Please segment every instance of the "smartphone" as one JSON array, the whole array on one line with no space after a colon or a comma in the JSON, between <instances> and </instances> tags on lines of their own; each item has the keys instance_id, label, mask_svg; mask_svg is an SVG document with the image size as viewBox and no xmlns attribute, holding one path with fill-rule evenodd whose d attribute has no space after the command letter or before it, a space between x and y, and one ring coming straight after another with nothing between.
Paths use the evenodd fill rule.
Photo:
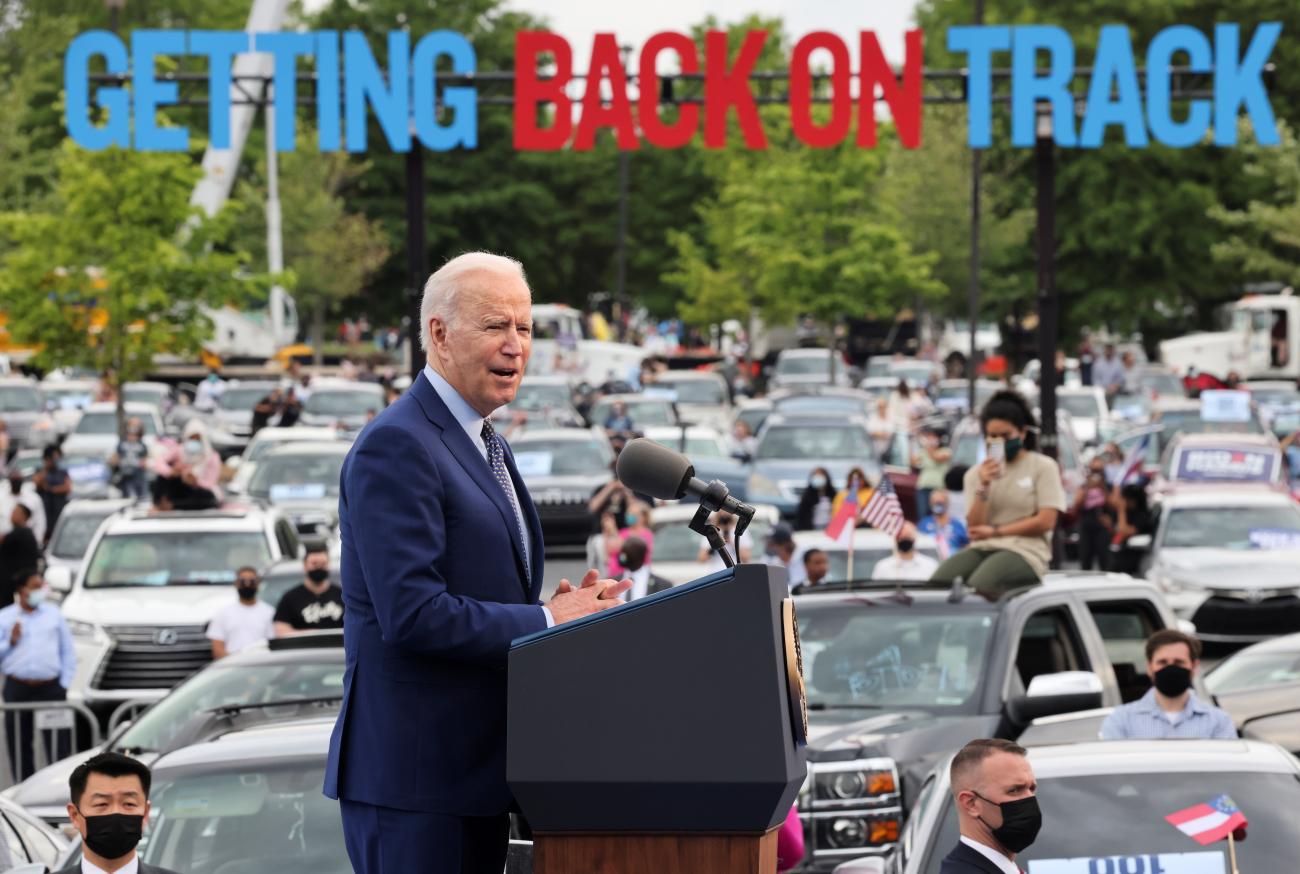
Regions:
<instances>
[{"instance_id":1,"label":"smartphone","mask_svg":"<svg viewBox=\"0 0 1300 874\"><path fill-rule=\"evenodd\" d=\"M988 458L995 460L1001 470L1005 470L1005 442L1004 438L989 438L987 442Z\"/></svg>"}]
</instances>

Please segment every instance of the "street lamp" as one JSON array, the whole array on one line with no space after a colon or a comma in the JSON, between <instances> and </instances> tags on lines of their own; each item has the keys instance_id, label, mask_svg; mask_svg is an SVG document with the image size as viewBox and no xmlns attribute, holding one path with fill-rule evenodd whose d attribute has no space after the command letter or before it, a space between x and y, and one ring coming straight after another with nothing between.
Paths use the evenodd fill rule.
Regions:
<instances>
[{"instance_id":1,"label":"street lamp","mask_svg":"<svg viewBox=\"0 0 1300 874\"><path fill-rule=\"evenodd\" d=\"M1051 103L1041 102L1037 105L1035 155L1037 182L1037 280L1038 330L1037 337L1040 377L1041 452L1053 458L1057 457L1056 372L1055 363L1058 340L1058 302L1055 284L1055 243L1054 224L1055 150L1053 138L1053 120Z\"/></svg>"},{"instance_id":2,"label":"street lamp","mask_svg":"<svg viewBox=\"0 0 1300 874\"><path fill-rule=\"evenodd\" d=\"M105 5L109 13L109 24L111 32L115 34L118 32L119 24L119 17L120 11L125 7L125 0L104 0Z\"/></svg>"}]
</instances>

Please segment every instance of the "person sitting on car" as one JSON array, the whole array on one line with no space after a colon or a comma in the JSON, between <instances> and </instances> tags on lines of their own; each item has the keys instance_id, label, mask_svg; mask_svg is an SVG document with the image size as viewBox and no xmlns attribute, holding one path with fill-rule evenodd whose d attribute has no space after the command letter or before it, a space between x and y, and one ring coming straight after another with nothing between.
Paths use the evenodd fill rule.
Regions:
<instances>
[{"instance_id":1,"label":"person sitting on car","mask_svg":"<svg viewBox=\"0 0 1300 874\"><path fill-rule=\"evenodd\" d=\"M981 429L988 443L989 457L967 471L963 480L970 545L941 563L931 579L949 584L959 578L975 590L992 597L1011 589L1040 583L1052 556L1051 542L1059 514L1065 510L1066 501L1059 467L1053 459L1036 451L1036 422L1031 407L1021 394L1013 391L999 391L987 401L980 415Z\"/></svg>"},{"instance_id":2,"label":"person sitting on car","mask_svg":"<svg viewBox=\"0 0 1300 874\"><path fill-rule=\"evenodd\" d=\"M1146 640L1147 674L1153 685L1142 698L1116 708L1104 721L1101 730L1101 739L1202 738L1236 739L1238 734L1231 718L1225 711L1199 699L1192 687L1200 667L1201 643L1195 638L1175 629L1161 629Z\"/></svg>"},{"instance_id":3,"label":"person sitting on car","mask_svg":"<svg viewBox=\"0 0 1300 874\"><path fill-rule=\"evenodd\" d=\"M219 482L222 467L219 455L209 442L203 422L192 418L185 425L181 444L170 440L162 442L162 449L155 465L156 478L151 486L154 503L160 510L201 510L215 508L221 501Z\"/></svg>"}]
</instances>

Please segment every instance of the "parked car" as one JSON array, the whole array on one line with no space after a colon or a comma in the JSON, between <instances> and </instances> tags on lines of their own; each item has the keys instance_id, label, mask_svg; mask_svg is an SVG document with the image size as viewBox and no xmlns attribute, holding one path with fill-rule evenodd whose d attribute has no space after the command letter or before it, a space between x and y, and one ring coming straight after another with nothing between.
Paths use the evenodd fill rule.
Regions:
<instances>
[{"instance_id":1,"label":"parked car","mask_svg":"<svg viewBox=\"0 0 1300 874\"><path fill-rule=\"evenodd\" d=\"M235 471L225 490L231 494L242 494L257 468L258 463L267 452L289 443L320 442L340 441L338 434L334 427L293 426L264 428L254 435L241 455L236 455L227 460L227 467Z\"/></svg>"},{"instance_id":2,"label":"parked car","mask_svg":"<svg viewBox=\"0 0 1300 874\"><path fill-rule=\"evenodd\" d=\"M758 435L772 411L772 403L767 397L763 398L742 398L738 400L733 412L731 424L743 421L748 428L751 435Z\"/></svg>"},{"instance_id":3,"label":"parked car","mask_svg":"<svg viewBox=\"0 0 1300 874\"><path fill-rule=\"evenodd\" d=\"M1056 394L1057 407L1069 413L1075 437L1085 447L1094 445L1109 438L1112 428L1110 410L1104 390L1096 386L1058 387Z\"/></svg>"},{"instance_id":4,"label":"parked car","mask_svg":"<svg viewBox=\"0 0 1300 874\"><path fill-rule=\"evenodd\" d=\"M786 415L773 413L768 419L760 435L750 467L747 490L750 501L772 504L778 508L784 518L793 519L811 470L818 466L826 468L836 483L845 483L849 470L859 466L874 483L880 475L881 465L865 419L861 417L817 415Z\"/></svg>"},{"instance_id":5,"label":"parked car","mask_svg":"<svg viewBox=\"0 0 1300 874\"><path fill-rule=\"evenodd\" d=\"M529 430L512 438L510 443L518 470L536 506L547 546L584 544L591 533L591 516L587 505L595 493L613 478L612 468L614 456L608 441L599 429L580 429L566 428Z\"/></svg>"},{"instance_id":6,"label":"parked car","mask_svg":"<svg viewBox=\"0 0 1300 874\"><path fill-rule=\"evenodd\" d=\"M254 506L227 506L213 511L157 512L141 507L129 508L106 520L94 535L84 565L75 576L67 568L54 568L46 574L52 590L66 593L60 606L74 637L78 669L68 696L104 711L134 698L158 698L212 659L204 628L217 611L231 601L235 572L241 565L263 567L283 558L301 557L302 547L293 523L277 509Z\"/></svg>"},{"instance_id":7,"label":"parked car","mask_svg":"<svg viewBox=\"0 0 1300 874\"><path fill-rule=\"evenodd\" d=\"M115 452L120 438L116 405L112 403L95 403L85 409L75 427L62 444L64 457L91 456L105 460ZM163 422L156 408L149 404L127 403L124 408L126 419L139 418L143 428L143 440L152 452L163 432Z\"/></svg>"},{"instance_id":8,"label":"parked car","mask_svg":"<svg viewBox=\"0 0 1300 874\"><path fill-rule=\"evenodd\" d=\"M210 441L224 459L242 453L248 444L252 431L251 424L254 407L275 388L279 387L279 382L267 380L256 381L235 379L227 381L223 392L217 402L215 410L203 416L208 426Z\"/></svg>"},{"instance_id":9,"label":"parked car","mask_svg":"<svg viewBox=\"0 0 1300 874\"><path fill-rule=\"evenodd\" d=\"M288 516L300 534L327 537L338 527L338 508L340 477L343 463L352 446L349 442L335 439L283 444L262 455L253 474L247 484L246 493L249 498L274 506Z\"/></svg>"},{"instance_id":10,"label":"parked car","mask_svg":"<svg viewBox=\"0 0 1300 874\"><path fill-rule=\"evenodd\" d=\"M672 401L663 397L655 397L642 394L611 394L603 397L592 406L588 418L590 425L601 428L611 415L615 403L621 403L625 405L635 431L642 431L646 428L651 427L675 425L679 424L679 417Z\"/></svg>"},{"instance_id":11,"label":"parked car","mask_svg":"<svg viewBox=\"0 0 1300 874\"><path fill-rule=\"evenodd\" d=\"M1148 688L1142 644L1154 630L1174 626L1176 619L1155 587L1124 575L1051 572L1040 585L1009 592L992 602L963 589L891 582L830 584L796 597L809 716L808 781L799 799L799 814L805 825L805 871L828 871L846 860L869 856L886 857L897 848L907 811L925 803L927 774L970 739L980 737L1015 738L1037 718L1136 701Z\"/></svg>"},{"instance_id":12,"label":"parked car","mask_svg":"<svg viewBox=\"0 0 1300 874\"><path fill-rule=\"evenodd\" d=\"M769 389L824 385L847 386L851 385L848 366L837 356L832 363L832 350L821 348L792 348L783 350L778 354L769 383Z\"/></svg>"},{"instance_id":13,"label":"parked car","mask_svg":"<svg viewBox=\"0 0 1300 874\"><path fill-rule=\"evenodd\" d=\"M1139 375L1138 379L1140 388L1154 398L1186 398L1186 390L1182 377L1163 365L1148 364L1139 366Z\"/></svg>"},{"instance_id":14,"label":"parked car","mask_svg":"<svg viewBox=\"0 0 1300 874\"><path fill-rule=\"evenodd\" d=\"M646 395L668 391L675 403L678 416L683 420L692 424L725 428L729 422L731 410L730 392L723 374L711 371L679 370L660 374L652 384L645 387Z\"/></svg>"},{"instance_id":15,"label":"parked car","mask_svg":"<svg viewBox=\"0 0 1300 874\"><path fill-rule=\"evenodd\" d=\"M700 550L708 545L704 537L691 530L688 526L698 507L692 504L670 503L653 508L651 522L654 538L651 566L652 573L678 585L700 578L708 572L706 564L699 561ZM755 515L741 541L750 544L756 555L761 555L766 537L781 518L777 509L769 505L756 504Z\"/></svg>"},{"instance_id":16,"label":"parked car","mask_svg":"<svg viewBox=\"0 0 1300 874\"><path fill-rule=\"evenodd\" d=\"M11 451L25 447L40 449L57 439L58 432L54 419L47 410L46 400L38 383L26 377L6 376L0 378L0 417L5 421L11 442Z\"/></svg>"},{"instance_id":17,"label":"parked car","mask_svg":"<svg viewBox=\"0 0 1300 874\"><path fill-rule=\"evenodd\" d=\"M1147 578L1161 586L1178 615L1193 622L1201 639L1211 643L1243 645L1277 635L1300 631L1300 508L1288 495L1256 488L1210 487L1180 490L1162 499L1156 534L1129 539L1130 546L1149 549Z\"/></svg>"},{"instance_id":18,"label":"parked car","mask_svg":"<svg viewBox=\"0 0 1300 874\"><path fill-rule=\"evenodd\" d=\"M94 535L103 521L135 503L132 499L117 498L97 500L74 499L65 506L51 534L45 553L47 568L66 568L74 578L81 568Z\"/></svg>"},{"instance_id":19,"label":"parked car","mask_svg":"<svg viewBox=\"0 0 1300 874\"><path fill-rule=\"evenodd\" d=\"M99 383L92 379L74 379L47 377L41 384L41 390L45 398L46 406L53 420L58 439L62 439L74 429L84 409L93 402Z\"/></svg>"},{"instance_id":20,"label":"parked car","mask_svg":"<svg viewBox=\"0 0 1300 874\"><path fill-rule=\"evenodd\" d=\"M1233 740L1125 740L1033 747L1028 751L1044 826L1032 846L1017 855L1016 864L1034 872L1159 872L1230 871L1226 840L1200 846L1165 817L1213 802L1221 795L1227 796L1249 817L1249 839L1236 843L1236 860L1242 872L1288 870L1300 856L1300 832L1291 813L1300 802L1300 763L1274 744ZM926 779L903 836L898 854L876 870L894 874L938 874L942 861L960 840L948 772L949 756Z\"/></svg>"},{"instance_id":21,"label":"parked car","mask_svg":"<svg viewBox=\"0 0 1300 874\"><path fill-rule=\"evenodd\" d=\"M768 396L773 412L788 415L839 415L859 417L870 417L875 409L876 401L870 394L858 389L833 386L808 386L790 389L772 391Z\"/></svg>"},{"instance_id":22,"label":"parked car","mask_svg":"<svg viewBox=\"0 0 1300 874\"><path fill-rule=\"evenodd\" d=\"M732 455L726 439L714 428L703 426L655 427L645 429L643 436L655 442L668 447L688 457L695 469L695 476L704 481L720 480L728 485L731 495L741 501L746 501L748 470L744 461ZM690 495L685 500L694 500Z\"/></svg>"},{"instance_id":23,"label":"parked car","mask_svg":"<svg viewBox=\"0 0 1300 874\"><path fill-rule=\"evenodd\" d=\"M321 379L313 381L310 396L304 404L300 420L303 425L329 427L341 422L349 432L358 433L371 417L385 408L384 388L376 383Z\"/></svg>"},{"instance_id":24,"label":"parked car","mask_svg":"<svg viewBox=\"0 0 1300 874\"><path fill-rule=\"evenodd\" d=\"M969 395L969 379L943 379L934 387L934 403L937 410L946 413L957 413L970 414ZM1005 383L977 378L975 386L975 409L977 413L994 393L1006 389Z\"/></svg>"},{"instance_id":25,"label":"parked car","mask_svg":"<svg viewBox=\"0 0 1300 874\"><path fill-rule=\"evenodd\" d=\"M1157 496L1166 494L1179 488L1212 484L1239 487L1257 486L1284 492L1289 489L1285 462L1277 441L1271 434L1253 435L1183 434L1171 441L1163 456L1159 474L1152 485L1152 491Z\"/></svg>"},{"instance_id":26,"label":"parked car","mask_svg":"<svg viewBox=\"0 0 1300 874\"><path fill-rule=\"evenodd\" d=\"M0 865L4 871L14 874L43 874L47 869L52 870L58 867L60 859L68 853L70 845L68 840L59 832L25 810L18 804L6 799L0 799ZM66 803L68 786L64 783L64 798Z\"/></svg>"},{"instance_id":27,"label":"parked car","mask_svg":"<svg viewBox=\"0 0 1300 874\"><path fill-rule=\"evenodd\" d=\"M50 765L3 792L4 797L21 805L49 824L59 826L67 823L68 777L85 760L102 751L125 752L150 764L165 751L195 740L214 722L214 715L291 709L294 702L309 701L326 710L337 708L339 702L329 700L342 695L343 653L341 632L320 632L257 644L203 668L117 729L100 745Z\"/></svg>"},{"instance_id":28,"label":"parked car","mask_svg":"<svg viewBox=\"0 0 1300 874\"><path fill-rule=\"evenodd\" d=\"M141 381L127 383L122 387L121 395L126 404L139 403L151 405L157 410L160 417L165 421L174 404L174 398L171 386L166 383Z\"/></svg>"},{"instance_id":29,"label":"parked car","mask_svg":"<svg viewBox=\"0 0 1300 874\"><path fill-rule=\"evenodd\" d=\"M521 382L513 402L497 411L493 418L500 423L509 423L516 412L524 412L528 417L526 427L560 428L567 427L582 427L584 421L574 405L574 385L571 378L565 375L526 375Z\"/></svg>"},{"instance_id":30,"label":"parked car","mask_svg":"<svg viewBox=\"0 0 1300 874\"><path fill-rule=\"evenodd\" d=\"M1205 676L1205 685L1216 695L1267 686L1300 683L1300 632L1264 640L1237 651L1213 667Z\"/></svg>"},{"instance_id":31,"label":"parked car","mask_svg":"<svg viewBox=\"0 0 1300 874\"><path fill-rule=\"evenodd\" d=\"M885 532L861 526L853 532L853 564L851 580L870 580L876 563L894 554L894 538ZM824 531L803 531L795 533L796 556L801 558L804 553L811 549L819 549L827 554L829 570L827 580L840 582L850 579L848 564L849 551L847 545L833 540ZM915 548L917 552L930 558L938 559L936 542L931 535L919 534L916 539Z\"/></svg>"}]
</instances>

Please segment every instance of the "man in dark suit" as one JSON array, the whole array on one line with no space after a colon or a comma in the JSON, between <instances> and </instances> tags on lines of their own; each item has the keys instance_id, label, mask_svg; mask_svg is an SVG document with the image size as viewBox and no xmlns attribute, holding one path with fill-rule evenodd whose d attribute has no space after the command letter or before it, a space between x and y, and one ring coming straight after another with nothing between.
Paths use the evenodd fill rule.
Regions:
<instances>
[{"instance_id":1,"label":"man in dark suit","mask_svg":"<svg viewBox=\"0 0 1300 874\"><path fill-rule=\"evenodd\" d=\"M422 307L422 342L428 364L407 392L364 428L341 471L339 514L345 645L344 699L330 745L324 793L340 800L346 846L357 874L415 871L430 874L501 874L508 845L508 810L512 801L505 779L506 662L511 640L618 604L627 586L588 572L578 589L562 580L554 598L544 607L539 600L544 548L538 516L508 447L489 423L493 411L514 400L531 349L531 295L518 261L484 253L470 253L449 261L427 281Z\"/></svg>"},{"instance_id":2,"label":"man in dark suit","mask_svg":"<svg viewBox=\"0 0 1300 874\"><path fill-rule=\"evenodd\" d=\"M939 874L1023 874L1015 862L1016 855L1032 844L1041 826L1041 819L1036 796L1037 785L1024 748L1010 741L999 739L978 739L970 742L956 754L950 768L951 788L957 808L961 835L959 844L942 862Z\"/></svg>"},{"instance_id":3,"label":"man in dark suit","mask_svg":"<svg viewBox=\"0 0 1300 874\"><path fill-rule=\"evenodd\" d=\"M150 814L149 796L151 777L148 767L136 759L114 752L105 752L93 756L75 769L69 778L70 800L67 810L74 826L83 838L81 862L57 874L102 874L106 872L141 874L176 874L169 870L146 864L138 859L136 849Z\"/></svg>"}]
</instances>

